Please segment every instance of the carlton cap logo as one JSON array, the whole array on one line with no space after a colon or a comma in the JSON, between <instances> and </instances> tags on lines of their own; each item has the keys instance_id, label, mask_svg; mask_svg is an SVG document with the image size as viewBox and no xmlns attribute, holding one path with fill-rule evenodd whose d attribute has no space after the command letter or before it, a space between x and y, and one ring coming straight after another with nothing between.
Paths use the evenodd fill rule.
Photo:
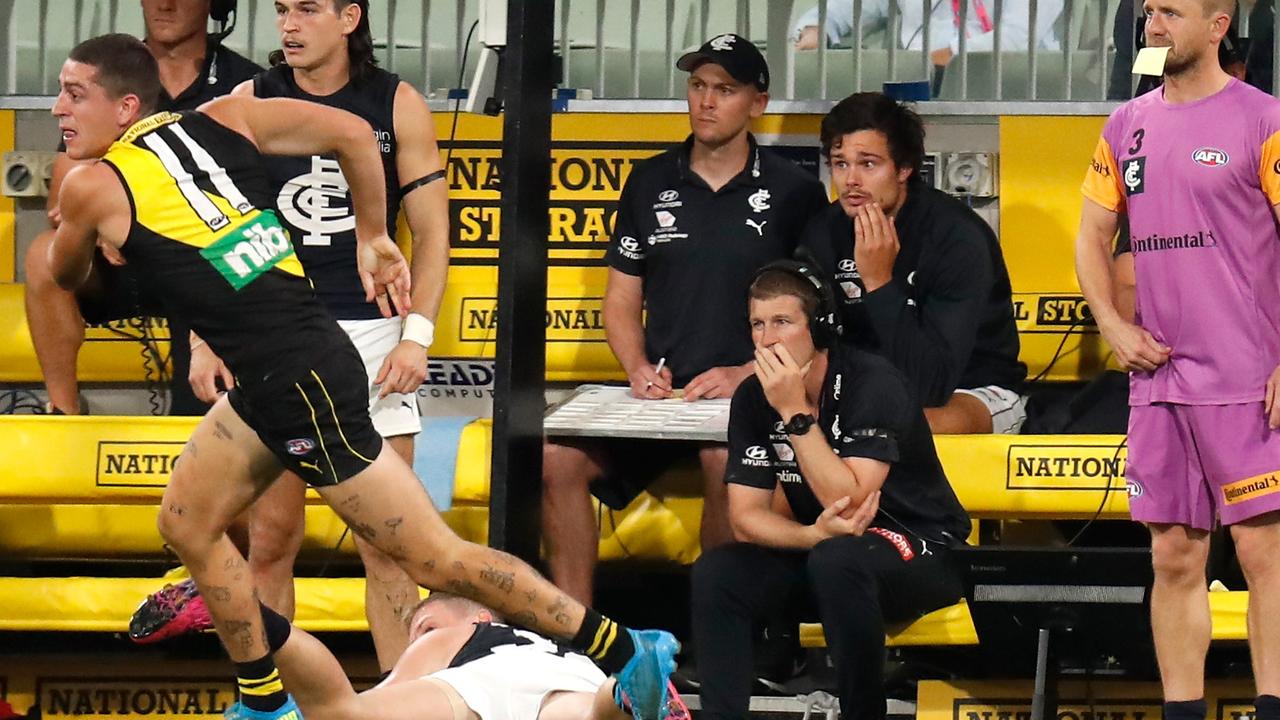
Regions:
<instances>
[{"instance_id":1,"label":"carlton cap logo","mask_svg":"<svg viewBox=\"0 0 1280 720\"><path fill-rule=\"evenodd\" d=\"M732 34L722 34L709 41L710 47L717 51L731 51L737 38Z\"/></svg>"},{"instance_id":2,"label":"carlton cap logo","mask_svg":"<svg viewBox=\"0 0 1280 720\"><path fill-rule=\"evenodd\" d=\"M1203 147L1196 150L1193 154L1192 158L1197 164L1208 167L1216 167L1225 166L1229 161L1229 157L1226 152L1215 148Z\"/></svg>"},{"instance_id":3,"label":"carlton cap logo","mask_svg":"<svg viewBox=\"0 0 1280 720\"><path fill-rule=\"evenodd\" d=\"M745 454L747 458L755 460L764 460L767 456L767 451L765 447L756 445L758 446L752 446L746 449Z\"/></svg>"}]
</instances>

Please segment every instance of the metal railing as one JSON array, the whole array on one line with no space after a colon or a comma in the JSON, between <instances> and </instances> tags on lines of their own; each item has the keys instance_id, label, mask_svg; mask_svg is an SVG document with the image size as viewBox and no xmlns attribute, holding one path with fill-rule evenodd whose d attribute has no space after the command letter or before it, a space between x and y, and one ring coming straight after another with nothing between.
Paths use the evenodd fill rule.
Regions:
<instances>
[{"instance_id":1,"label":"metal railing","mask_svg":"<svg viewBox=\"0 0 1280 720\"><path fill-rule=\"evenodd\" d=\"M674 68L675 58L713 34L732 31L752 39L766 52L774 79L773 96L779 99L812 100L836 99L856 90L879 89L885 81L929 81L936 99L966 101L1096 101L1108 99L1108 84L1117 60L1113 24L1118 6L1135 0L650 0L560 0L557 5L557 46L563 61L564 86L586 90L595 99L682 98L683 74ZM0 0L0 95L53 95L62 58L77 41L104 32L142 30L141 10L136 0ZM427 92L459 86L468 30L477 15L477 0L373 0L371 20L381 64ZM261 63L276 44L273 3L268 0L240 0L238 23L226 44ZM796 28L807 18L818 28L819 41L813 49L797 48ZM1117 40L1128 45L1121 57L1132 57L1132 31ZM1241 32L1248 32L1247 18L1241 17ZM468 73L477 54L471 47ZM1274 51L1280 53L1279 31Z\"/></svg>"}]
</instances>

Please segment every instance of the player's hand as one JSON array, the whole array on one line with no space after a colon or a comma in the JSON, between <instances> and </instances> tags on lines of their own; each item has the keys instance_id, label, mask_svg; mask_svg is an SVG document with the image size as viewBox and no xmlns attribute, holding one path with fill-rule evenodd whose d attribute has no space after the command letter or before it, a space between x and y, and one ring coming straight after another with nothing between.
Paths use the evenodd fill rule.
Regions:
<instances>
[{"instance_id":1,"label":"player's hand","mask_svg":"<svg viewBox=\"0 0 1280 720\"><path fill-rule=\"evenodd\" d=\"M1168 361L1173 349L1156 340L1148 331L1139 326L1121 319L1116 320L1105 324L1099 324L1099 330L1115 354L1119 364L1127 370L1132 371L1151 372Z\"/></svg>"},{"instance_id":2,"label":"player's hand","mask_svg":"<svg viewBox=\"0 0 1280 720\"><path fill-rule=\"evenodd\" d=\"M214 404L222 394L234 387L234 377L222 360L206 343L202 342L191 349L191 356L188 379L193 392L198 399L208 404ZM219 390L218 381L222 382Z\"/></svg>"},{"instance_id":3,"label":"player's hand","mask_svg":"<svg viewBox=\"0 0 1280 720\"><path fill-rule=\"evenodd\" d=\"M427 369L427 349L412 340L402 340L386 357L374 381L380 387L379 398L384 398L392 393L415 393L426 377Z\"/></svg>"},{"instance_id":4,"label":"player's hand","mask_svg":"<svg viewBox=\"0 0 1280 720\"><path fill-rule=\"evenodd\" d=\"M46 213L49 222L50 228L56 230L61 223L62 218L61 209L59 204L55 204L49 208Z\"/></svg>"},{"instance_id":5,"label":"player's hand","mask_svg":"<svg viewBox=\"0 0 1280 720\"><path fill-rule=\"evenodd\" d=\"M868 293L891 282L893 267L900 249L894 221L884 213L878 202L870 202L858 207L854 220L854 261Z\"/></svg>"},{"instance_id":6,"label":"player's hand","mask_svg":"<svg viewBox=\"0 0 1280 720\"><path fill-rule=\"evenodd\" d=\"M726 398L731 397L741 382L753 372L753 368L751 364L740 366L714 367L694 377L685 387L684 400L689 401L704 399Z\"/></svg>"},{"instance_id":7,"label":"player's hand","mask_svg":"<svg viewBox=\"0 0 1280 720\"><path fill-rule=\"evenodd\" d=\"M1280 365L1271 374L1266 383L1265 394L1264 410L1268 417L1268 424L1270 429L1274 430L1280 427L1280 391Z\"/></svg>"},{"instance_id":8,"label":"player's hand","mask_svg":"<svg viewBox=\"0 0 1280 720\"><path fill-rule=\"evenodd\" d=\"M804 380L805 368L800 367L782 343L777 343L766 347L757 346L755 353L754 372L759 378L766 397L770 404L782 417L784 422L796 414L807 411L808 405L805 395Z\"/></svg>"},{"instance_id":9,"label":"player's hand","mask_svg":"<svg viewBox=\"0 0 1280 720\"><path fill-rule=\"evenodd\" d=\"M645 362L628 375L630 386L630 392L633 397L641 399L664 399L672 397L673 393L672 382L672 373L669 367L663 367L660 374L655 366Z\"/></svg>"},{"instance_id":10,"label":"player's hand","mask_svg":"<svg viewBox=\"0 0 1280 720\"><path fill-rule=\"evenodd\" d=\"M357 242L357 264L359 276L366 293L366 302L376 301L383 316L392 317L393 305L395 314L406 315L410 310L410 299L411 279L408 263L392 239L384 233L370 240Z\"/></svg>"},{"instance_id":11,"label":"player's hand","mask_svg":"<svg viewBox=\"0 0 1280 720\"><path fill-rule=\"evenodd\" d=\"M109 264L117 267L126 265L127 263L121 251L115 247L98 240L97 245L103 256Z\"/></svg>"},{"instance_id":12,"label":"player's hand","mask_svg":"<svg viewBox=\"0 0 1280 720\"><path fill-rule=\"evenodd\" d=\"M819 29L816 25L810 25L804 27L794 43L796 49L801 50L813 50L817 48L821 37Z\"/></svg>"},{"instance_id":13,"label":"player's hand","mask_svg":"<svg viewBox=\"0 0 1280 720\"><path fill-rule=\"evenodd\" d=\"M813 525L821 539L843 536L860 536L864 534L878 512L880 491L875 491L867 496L857 508L851 507L851 499L848 495L840 498L824 509Z\"/></svg>"}]
</instances>

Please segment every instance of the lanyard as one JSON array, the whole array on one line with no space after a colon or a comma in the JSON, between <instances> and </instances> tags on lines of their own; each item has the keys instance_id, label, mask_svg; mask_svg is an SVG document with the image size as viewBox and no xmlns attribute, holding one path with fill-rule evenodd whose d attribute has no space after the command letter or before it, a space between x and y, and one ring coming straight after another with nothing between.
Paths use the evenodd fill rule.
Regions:
<instances>
[{"instance_id":1,"label":"lanyard","mask_svg":"<svg viewBox=\"0 0 1280 720\"><path fill-rule=\"evenodd\" d=\"M976 12L983 34L993 31L993 25L987 12L983 0L973 0L973 10ZM960 0L952 0L952 4L954 23L957 29L962 29L961 8L961 4Z\"/></svg>"}]
</instances>

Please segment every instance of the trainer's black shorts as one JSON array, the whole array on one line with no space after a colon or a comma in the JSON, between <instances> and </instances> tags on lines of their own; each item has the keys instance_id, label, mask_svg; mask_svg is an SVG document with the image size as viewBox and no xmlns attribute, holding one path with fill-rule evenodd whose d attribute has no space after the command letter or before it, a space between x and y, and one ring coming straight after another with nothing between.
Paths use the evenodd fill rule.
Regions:
<instances>
[{"instance_id":1,"label":"trainer's black shorts","mask_svg":"<svg viewBox=\"0 0 1280 720\"><path fill-rule=\"evenodd\" d=\"M614 510L622 510L668 470L676 466L700 468L698 453L703 444L699 442L626 438L554 437L551 442L582 448L603 466L605 476L591 483L589 491L605 505Z\"/></svg>"},{"instance_id":2,"label":"trainer's black shorts","mask_svg":"<svg viewBox=\"0 0 1280 720\"><path fill-rule=\"evenodd\" d=\"M363 364L354 346L343 336L343 341L324 351L311 354L310 366L285 372L283 368L271 372L282 381L270 380L264 387L247 390L238 386L227 394L233 409L255 432L285 467L315 487L334 485L354 476L374 462L382 448L383 439L374 429L369 414L368 383Z\"/></svg>"}]
</instances>

